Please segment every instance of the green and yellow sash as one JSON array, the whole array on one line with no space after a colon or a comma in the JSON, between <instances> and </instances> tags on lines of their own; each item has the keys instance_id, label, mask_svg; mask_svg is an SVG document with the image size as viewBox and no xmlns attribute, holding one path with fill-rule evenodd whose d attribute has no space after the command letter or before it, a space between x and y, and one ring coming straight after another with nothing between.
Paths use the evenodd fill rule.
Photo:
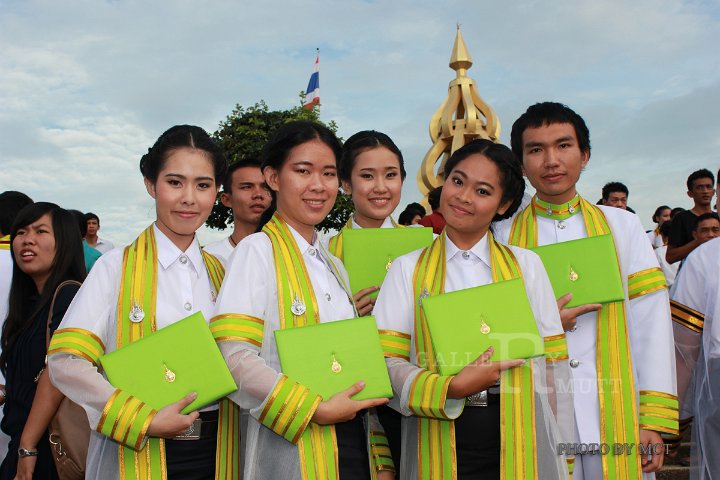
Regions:
<instances>
[{"instance_id":1,"label":"green and yellow sash","mask_svg":"<svg viewBox=\"0 0 720 480\"><path fill-rule=\"evenodd\" d=\"M335 236L331 237L328 243L328 249L331 253L342 261L344 261L343 244L343 232L353 228L353 217L351 216L346 223L341 229ZM394 228L404 228L404 226L396 223L392 217L390 217L391 222Z\"/></svg>"},{"instance_id":2,"label":"green and yellow sash","mask_svg":"<svg viewBox=\"0 0 720 480\"><path fill-rule=\"evenodd\" d=\"M156 311L158 266L157 247L152 224L132 244L125 248L122 266L122 274L117 310L117 349L156 331ZM118 455L120 479L167 479L164 440L159 438L149 438L143 446L142 441L155 412L137 399L117 390L106 405L97 430L119 442ZM240 478L240 412L238 406L226 398L220 401L219 420L216 461L216 479L228 480ZM220 262L213 256L203 251L203 259L213 287L218 291L224 275L224 270ZM140 307L144 313L142 320L136 323L130 320L131 309Z\"/></svg>"},{"instance_id":3,"label":"green and yellow sash","mask_svg":"<svg viewBox=\"0 0 720 480\"><path fill-rule=\"evenodd\" d=\"M0 239L0 250L10 250L10 235L6 235L2 237Z\"/></svg>"},{"instance_id":4,"label":"green and yellow sash","mask_svg":"<svg viewBox=\"0 0 720 480\"><path fill-rule=\"evenodd\" d=\"M661 392L641 391L640 417L638 413L624 301L604 304L597 314L597 344L596 349L597 381L600 409L600 423L601 443L637 444L639 428L671 433L677 431L677 397ZM578 196L570 202L566 208L545 203L534 197L532 203L515 218L509 237L509 244L529 248L538 247L537 215L555 219L563 219L577 213L581 213L589 237L613 233L601 209ZM605 479L626 478L641 478L640 455L615 455L612 448L608 455L602 455L603 475ZM628 277L628 289L633 298L667 288L660 268L652 268Z\"/></svg>"},{"instance_id":5,"label":"green and yellow sash","mask_svg":"<svg viewBox=\"0 0 720 480\"><path fill-rule=\"evenodd\" d=\"M446 234L442 233L428 248L421 253L415 269L413 281L415 304L415 347L419 366L427 370L416 377L410 390L409 407L418 418L418 477L424 479L453 479L457 478L456 457L456 444L454 423L443 410L451 377L439 375L437 363L425 317L419 301L421 297L443 293L444 289L446 261ZM506 479L537 478L534 388L532 361L522 366L504 371L501 376L501 478ZM510 249L496 242L491 232L487 232L493 282L522 277L520 267Z\"/></svg>"}]
</instances>

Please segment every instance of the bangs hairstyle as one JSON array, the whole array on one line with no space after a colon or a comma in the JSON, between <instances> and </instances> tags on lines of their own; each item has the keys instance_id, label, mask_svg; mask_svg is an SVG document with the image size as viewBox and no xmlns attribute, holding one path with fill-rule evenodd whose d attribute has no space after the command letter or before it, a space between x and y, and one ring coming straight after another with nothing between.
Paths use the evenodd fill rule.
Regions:
<instances>
[{"instance_id":1,"label":"bangs hairstyle","mask_svg":"<svg viewBox=\"0 0 720 480\"><path fill-rule=\"evenodd\" d=\"M662 205L662 206L657 207L652 217L652 221L655 223L659 223L659 217L665 209L666 210L670 210L672 211L670 207L666 205Z\"/></svg>"},{"instance_id":2,"label":"bangs hairstyle","mask_svg":"<svg viewBox=\"0 0 720 480\"><path fill-rule=\"evenodd\" d=\"M497 221L509 218L516 212L521 203L525 189L525 183L520 165L510 149L504 145L485 139L475 139L453 153L446 163L444 169L444 175L447 180L453 170L460 162L473 155L480 154L492 161L497 167L500 173L500 182L502 189L501 205L510 201L510 206L504 214L496 214L492 221Z\"/></svg>"},{"instance_id":3,"label":"bangs hairstyle","mask_svg":"<svg viewBox=\"0 0 720 480\"><path fill-rule=\"evenodd\" d=\"M388 135L372 130L364 130L353 135L344 142L339 164L338 173L340 180L350 183L352 170L354 166L356 157L366 151L383 147L395 154L398 160L401 179L404 181L406 177L406 173L403 156L399 149Z\"/></svg>"},{"instance_id":4,"label":"bangs hairstyle","mask_svg":"<svg viewBox=\"0 0 720 480\"><path fill-rule=\"evenodd\" d=\"M315 122L303 120L299 120L286 123L273 132L263 150L262 161L262 169L271 167L279 171L287 159L292 149L300 145L310 141L317 140L328 146L333 152L337 164L342 151L342 147L337 137L330 129L323 125Z\"/></svg>"},{"instance_id":5,"label":"bangs hairstyle","mask_svg":"<svg viewBox=\"0 0 720 480\"><path fill-rule=\"evenodd\" d=\"M511 134L511 143L512 151L522 163L523 153L522 137L525 130L529 128L537 128L554 124L568 123L573 125L580 150L589 154L591 149L590 141L589 130L583 118L567 106L560 103L552 102L542 102L531 106L513 123Z\"/></svg>"},{"instance_id":6,"label":"bangs hairstyle","mask_svg":"<svg viewBox=\"0 0 720 480\"><path fill-rule=\"evenodd\" d=\"M261 170L261 161L258 159L253 158L247 159L240 160L228 166L227 174L222 184L223 192L230 194L232 187L232 179L233 173L237 170L241 168L248 167L255 167Z\"/></svg>"},{"instance_id":7,"label":"bangs hairstyle","mask_svg":"<svg viewBox=\"0 0 720 480\"><path fill-rule=\"evenodd\" d=\"M11 250L13 261L13 274L10 290L8 314L3 325L1 338L2 352L0 356L0 368L5 373L7 354L12 348L19 335L30 326L32 318L49 303L59 284L66 280L75 280L81 282L85 279L86 273L82 240L76 217L71 213L55 204L47 202L38 202L27 206L19 212L11 228ZM55 256L50 268L50 273L42 292L38 292L34 280L19 268L14 256L13 243L18 231L34 223L45 214L50 214L55 242ZM33 303L32 298L36 293L41 296L34 310L30 308Z\"/></svg>"},{"instance_id":8,"label":"bangs hairstyle","mask_svg":"<svg viewBox=\"0 0 720 480\"><path fill-rule=\"evenodd\" d=\"M213 164L215 182L217 186L222 184L227 174L227 162L220 148L204 129L196 126L186 125L176 125L165 131L148 151L140 160L140 170L143 176L155 184L159 174L170 154L175 150L186 148L202 150L209 156Z\"/></svg>"}]
</instances>

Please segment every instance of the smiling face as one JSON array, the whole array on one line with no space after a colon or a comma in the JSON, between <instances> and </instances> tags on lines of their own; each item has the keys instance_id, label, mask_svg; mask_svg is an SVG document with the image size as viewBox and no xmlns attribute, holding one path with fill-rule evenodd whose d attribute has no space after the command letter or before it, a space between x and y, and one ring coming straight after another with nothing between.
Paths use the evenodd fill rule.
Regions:
<instances>
[{"instance_id":1,"label":"smiling face","mask_svg":"<svg viewBox=\"0 0 720 480\"><path fill-rule=\"evenodd\" d=\"M40 292L49 277L55 257L56 245L51 215L46 213L33 223L17 230L12 245L15 262L22 271L32 278Z\"/></svg>"},{"instance_id":2,"label":"smiling face","mask_svg":"<svg viewBox=\"0 0 720 480\"><path fill-rule=\"evenodd\" d=\"M207 220L214 204L218 188L215 182L213 164L210 156L203 150L182 147L170 151L159 173L155 184L145 177L145 182L148 193L156 200L157 226L180 250L185 251L193 241L196 230Z\"/></svg>"},{"instance_id":3,"label":"smiling face","mask_svg":"<svg viewBox=\"0 0 720 480\"><path fill-rule=\"evenodd\" d=\"M385 147L377 147L359 153L354 159L350 182L343 181L343 190L352 196L353 203L355 207L355 221L364 228L379 228L383 222L396 209L401 197L402 182L399 159L395 154Z\"/></svg>"},{"instance_id":4,"label":"smiling face","mask_svg":"<svg viewBox=\"0 0 720 480\"><path fill-rule=\"evenodd\" d=\"M323 220L333 207L339 188L336 157L331 148L321 141L316 139L298 145L292 149L278 170L272 167L265 167L264 172L266 182L277 195L277 213L310 243L312 240L315 226Z\"/></svg>"},{"instance_id":5,"label":"smiling face","mask_svg":"<svg viewBox=\"0 0 720 480\"><path fill-rule=\"evenodd\" d=\"M525 129L522 135L522 161L524 173L532 185L537 191L538 198L549 203L560 204L568 202L576 196L576 184L579 179L582 169L586 166L589 160L589 151L581 151L579 146L574 127L569 123L554 123L538 127Z\"/></svg>"},{"instance_id":6,"label":"smiling face","mask_svg":"<svg viewBox=\"0 0 720 480\"><path fill-rule=\"evenodd\" d=\"M253 225L258 226L262 215L270 205L271 201L271 195L260 168L256 166L248 166L238 168L233 171L231 181L231 192L221 194L221 202L227 207L232 209L234 222Z\"/></svg>"},{"instance_id":7,"label":"smiling face","mask_svg":"<svg viewBox=\"0 0 720 480\"><path fill-rule=\"evenodd\" d=\"M509 200L502 205L502 198L503 194L500 171L495 163L482 154L473 154L458 163L450 173L444 183L440 203L440 210L446 221L446 231L449 238L461 249L469 249L479 241L486 233L495 215L504 213L510 205Z\"/></svg>"}]
</instances>

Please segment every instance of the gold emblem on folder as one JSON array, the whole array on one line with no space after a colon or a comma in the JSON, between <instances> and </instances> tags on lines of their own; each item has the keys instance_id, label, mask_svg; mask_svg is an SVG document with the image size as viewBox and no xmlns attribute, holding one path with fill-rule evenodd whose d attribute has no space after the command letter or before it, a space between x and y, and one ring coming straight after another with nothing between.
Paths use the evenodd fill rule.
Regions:
<instances>
[{"instance_id":1,"label":"gold emblem on folder","mask_svg":"<svg viewBox=\"0 0 720 480\"><path fill-rule=\"evenodd\" d=\"M481 317L481 320L480 331L483 335L487 335L491 332L491 328L486 322L484 317Z\"/></svg>"},{"instance_id":2,"label":"gold emblem on folder","mask_svg":"<svg viewBox=\"0 0 720 480\"><path fill-rule=\"evenodd\" d=\"M570 266L569 276L569 280L572 282L574 282L578 280L579 279L579 275L575 272L572 266Z\"/></svg>"},{"instance_id":3,"label":"gold emblem on folder","mask_svg":"<svg viewBox=\"0 0 720 480\"><path fill-rule=\"evenodd\" d=\"M333 363L332 361L331 371L336 374L341 372L342 370L342 366L337 360L334 354L333 355Z\"/></svg>"},{"instance_id":4,"label":"gold emblem on folder","mask_svg":"<svg viewBox=\"0 0 720 480\"><path fill-rule=\"evenodd\" d=\"M389 270L391 266L393 261L392 260L390 256L391 255L388 255L387 260L387 262L385 266L387 272Z\"/></svg>"},{"instance_id":5,"label":"gold emblem on folder","mask_svg":"<svg viewBox=\"0 0 720 480\"><path fill-rule=\"evenodd\" d=\"M164 377L167 382L170 383L174 382L176 378L176 374L171 370L166 366L168 365L163 364L163 365L165 369L165 373Z\"/></svg>"}]
</instances>

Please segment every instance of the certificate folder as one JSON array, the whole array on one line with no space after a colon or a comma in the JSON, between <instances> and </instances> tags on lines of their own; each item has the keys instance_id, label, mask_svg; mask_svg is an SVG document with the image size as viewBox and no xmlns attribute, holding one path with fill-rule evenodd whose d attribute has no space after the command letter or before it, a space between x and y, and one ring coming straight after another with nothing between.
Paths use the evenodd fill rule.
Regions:
<instances>
[{"instance_id":1,"label":"certificate folder","mask_svg":"<svg viewBox=\"0 0 720 480\"><path fill-rule=\"evenodd\" d=\"M572 307L588 304L599 304L617 301L622 301L625 297L612 235L607 234L564 242L533 248L532 250L540 256L550 279L556 298L569 292L573 294L573 298L565 307Z\"/></svg>"},{"instance_id":2,"label":"certificate folder","mask_svg":"<svg viewBox=\"0 0 720 480\"><path fill-rule=\"evenodd\" d=\"M364 228L343 230L343 246L344 264L348 272L352 293L356 293L360 290L372 286L381 286L387 272L392 262L398 257L418 249L426 247L433 241L432 228ZM374 292L371 297L376 297L378 292Z\"/></svg>"},{"instance_id":3,"label":"certificate folder","mask_svg":"<svg viewBox=\"0 0 720 480\"><path fill-rule=\"evenodd\" d=\"M545 346L541 339L522 279L513 279L438 295L422 298L422 304L439 370L442 375L453 375L478 357L490 346L495 348L490 361L527 358L543 355Z\"/></svg>"},{"instance_id":4,"label":"certificate folder","mask_svg":"<svg viewBox=\"0 0 720 480\"><path fill-rule=\"evenodd\" d=\"M374 316L366 316L358 318L317 324L309 326L278 330L274 332L279 357L283 373L317 393L325 400L350 387L358 381L365 381L366 387L352 398L356 400L392 397L392 390Z\"/></svg>"},{"instance_id":5,"label":"certificate folder","mask_svg":"<svg viewBox=\"0 0 720 480\"><path fill-rule=\"evenodd\" d=\"M136 397L156 410L160 409L192 392L197 392L197 398L181 412L188 413L211 403L237 390L236 384L201 312L194 314L127 345L100 358L100 362L110 383L115 387Z\"/></svg>"}]
</instances>

